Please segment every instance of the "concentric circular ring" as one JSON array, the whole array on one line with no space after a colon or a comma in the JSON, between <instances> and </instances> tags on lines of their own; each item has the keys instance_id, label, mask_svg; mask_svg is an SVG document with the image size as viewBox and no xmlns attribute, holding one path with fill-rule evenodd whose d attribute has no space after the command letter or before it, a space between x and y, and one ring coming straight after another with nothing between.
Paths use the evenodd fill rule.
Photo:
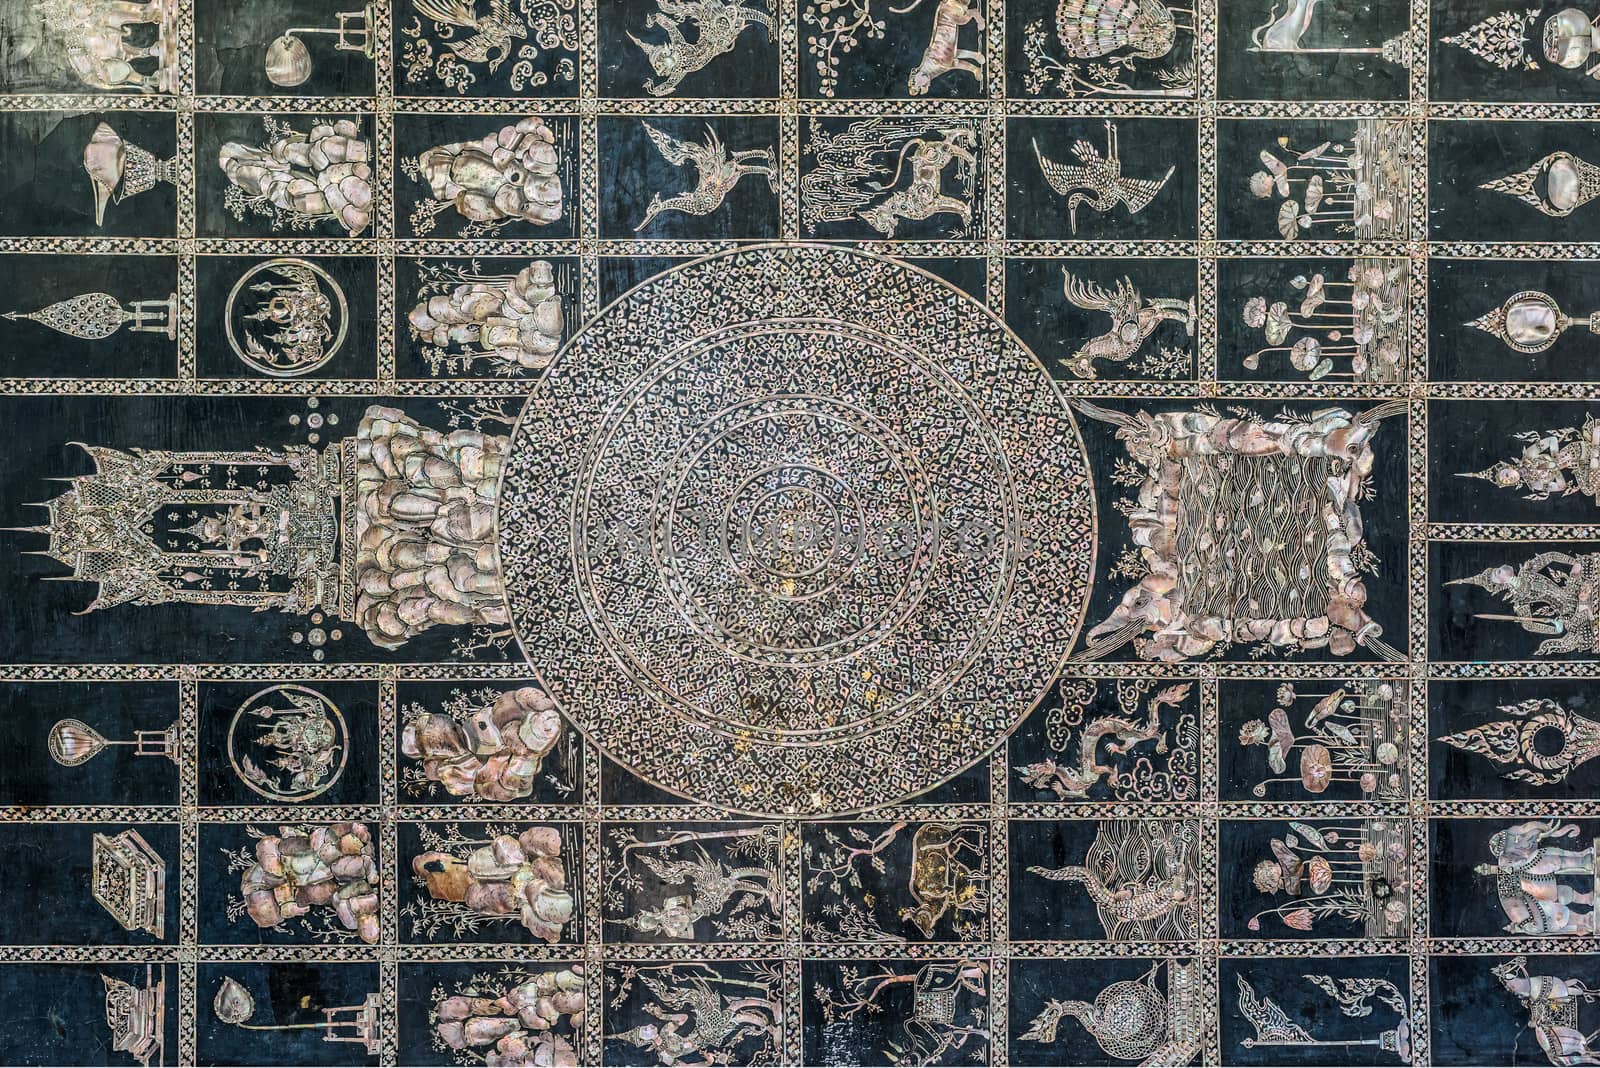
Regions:
<instances>
[{"instance_id":1,"label":"concentric circular ring","mask_svg":"<svg viewBox=\"0 0 1600 1068\"><path fill-rule=\"evenodd\" d=\"M564 713L612 757L655 785L713 804L759 814L833 814L894 802L943 782L984 756L1031 707L1054 677L1080 627L1094 566L1094 505L1078 430L1044 369L985 307L931 275L892 259L849 249L794 245L743 249L676 268L627 293L573 339L526 406L512 438L498 508L499 551L512 623L527 658Z\"/></svg>"}]
</instances>

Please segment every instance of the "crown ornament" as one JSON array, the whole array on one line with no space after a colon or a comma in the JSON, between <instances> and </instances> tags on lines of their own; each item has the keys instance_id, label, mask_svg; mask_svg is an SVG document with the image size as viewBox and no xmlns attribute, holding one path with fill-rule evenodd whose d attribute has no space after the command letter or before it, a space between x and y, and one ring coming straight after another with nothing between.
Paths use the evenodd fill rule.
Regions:
<instances>
[{"instance_id":1,"label":"crown ornament","mask_svg":"<svg viewBox=\"0 0 1600 1068\"><path fill-rule=\"evenodd\" d=\"M1519 14L1514 11L1497 12L1457 34L1440 38L1441 43L1459 47L1502 70L1522 69L1539 70L1539 63L1527 53L1528 33L1540 13L1537 8Z\"/></svg>"},{"instance_id":2,"label":"crown ornament","mask_svg":"<svg viewBox=\"0 0 1600 1068\"><path fill-rule=\"evenodd\" d=\"M1566 151L1558 151L1549 154L1521 171L1482 183L1480 188L1502 193L1537 208L1543 214L1554 217L1565 217L1600 194L1600 168Z\"/></svg>"},{"instance_id":3,"label":"crown ornament","mask_svg":"<svg viewBox=\"0 0 1600 1068\"><path fill-rule=\"evenodd\" d=\"M1504 10L1487 17L1458 34L1440 38L1441 43L1457 46L1501 70L1540 70L1540 64L1528 51L1529 38L1542 9L1528 9L1524 11ZM1537 35L1544 59L1552 65L1565 69L1582 69L1600 49L1600 30L1589 15L1577 8L1564 8L1548 17ZM1600 78L1600 63L1583 71L1590 78Z\"/></svg>"}]
</instances>

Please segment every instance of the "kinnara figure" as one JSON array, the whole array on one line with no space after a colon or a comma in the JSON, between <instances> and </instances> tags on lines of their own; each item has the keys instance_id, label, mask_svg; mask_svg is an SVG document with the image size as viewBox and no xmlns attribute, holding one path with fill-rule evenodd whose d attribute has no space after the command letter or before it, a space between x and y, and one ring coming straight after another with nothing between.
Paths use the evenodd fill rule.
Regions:
<instances>
[{"instance_id":1,"label":"kinnara figure","mask_svg":"<svg viewBox=\"0 0 1600 1068\"><path fill-rule=\"evenodd\" d=\"M1567 876L1595 876L1594 845L1578 851L1543 845L1545 839L1574 838L1581 833L1577 825L1538 820L1525 822L1495 833L1488 844L1495 863L1476 865L1474 869L1479 875L1494 875L1501 904L1510 922L1504 926L1509 933L1525 935L1593 935L1595 928L1592 891L1579 891L1560 877ZM1573 906L1581 906L1584 911L1574 911Z\"/></svg>"},{"instance_id":2,"label":"kinnara figure","mask_svg":"<svg viewBox=\"0 0 1600 1068\"><path fill-rule=\"evenodd\" d=\"M1542 432L1531 430L1518 433L1513 437L1524 445L1519 457L1497 462L1491 467L1475 472L1458 472L1459 476L1488 481L1503 489L1525 490L1524 499L1536 501L1578 493L1593 497L1600 503L1600 420L1588 415L1582 428L1564 427Z\"/></svg>"}]
</instances>

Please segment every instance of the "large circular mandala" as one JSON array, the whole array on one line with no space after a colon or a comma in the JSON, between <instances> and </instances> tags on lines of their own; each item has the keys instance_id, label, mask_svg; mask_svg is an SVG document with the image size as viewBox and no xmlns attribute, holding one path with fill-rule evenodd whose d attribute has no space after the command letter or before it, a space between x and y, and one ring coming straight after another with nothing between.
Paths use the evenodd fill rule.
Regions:
<instances>
[{"instance_id":1,"label":"large circular mandala","mask_svg":"<svg viewBox=\"0 0 1600 1068\"><path fill-rule=\"evenodd\" d=\"M574 338L526 406L513 436L499 495L499 549L512 621L525 655L565 714L613 758L660 787L709 803L760 814L834 814L897 801L945 781L984 756L1038 700L1058 670L1080 625L1093 570L1095 511L1078 430L1043 368L989 310L937 278L894 260L848 249L790 246L745 249L679 267L632 290Z\"/></svg>"}]
</instances>

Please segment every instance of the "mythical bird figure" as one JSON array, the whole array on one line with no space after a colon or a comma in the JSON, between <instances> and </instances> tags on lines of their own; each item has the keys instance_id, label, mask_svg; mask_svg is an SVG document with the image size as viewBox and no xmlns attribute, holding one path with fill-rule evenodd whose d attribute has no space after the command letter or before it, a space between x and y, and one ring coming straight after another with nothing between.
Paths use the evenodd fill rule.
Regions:
<instances>
[{"instance_id":1,"label":"mythical bird figure","mask_svg":"<svg viewBox=\"0 0 1600 1068\"><path fill-rule=\"evenodd\" d=\"M642 122L651 141L667 162L675 166L691 165L697 173L697 184L693 190L663 199L659 193L654 194L643 220L635 228L635 232L645 229L661 212L676 211L695 216L704 216L720 207L729 193L745 175L758 174L766 176L771 189L777 193L777 174L773 148L765 148L730 152L722 142L714 129L708 123L703 143L695 144L673 138L647 122Z\"/></svg>"},{"instance_id":2,"label":"mythical bird figure","mask_svg":"<svg viewBox=\"0 0 1600 1068\"><path fill-rule=\"evenodd\" d=\"M474 3L469 0L413 0L418 14L443 26L452 26L468 31L471 35L459 40L449 39L443 42L447 49L466 62L487 62L489 72L494 73L510 55L516 41L528 38L528 28L522 17L515 12L511 0L491 0L489 13L482 15L478 14Z\"/></svg>"},{"instance_id":3,"label":"mythical bird figure","mask_svg":"<svg viewBox=\"0 0 1600 1068\"><path fill-rule=\"evenodd\" d=\"M1104 158L1087 140L1077 139L1072 146L1072 153L1082 166L1067 165L1046 159L1034 140L1033 148L1047 183L1059 194L1066 196L1072 233L1076 234L1076 207L1086 202L1096 213L1110 212L1119 202L1125 204L1130 215L1136 214L1148 206L1174 173L1176 167L1170 167L1159 180L1122 177L1117 130L1114 123L1106 120L1107 149Z\"/></svg>"},{"instance_id":4,"label":"mythical bird figure","mask_svg":"<svg viewBox=\"0 0 1600 1068\"><path fill-rule=\"evenodd\" d=\"M755 996L727 998L717 992L704 977L692 976L673 986L647 973L640 973L640 982L654 994L657 1000L646 1005L644 1010L662 1023L646 1024L609 1037L618 1038L642 1049L653 1050L664 1064L716 1063L706 1055L727 1052L749 1035L775 1034L781 1021L782 1008L771 999Z\"/></svg>"},{"instance_id":5,"label":"mythical bird figure","mask_svg":"<svg viewBox=\"0 0 1600 1068\"><path fill-rule=\"evenodd\" d=\"M1125 277L1109 292L1096 283L1072 275L1070 271L1063 269L1064 280L1063 291L1067 300L1080 309L1105 312L1111 319L1111 329L1085 343L1066 361L1068 369L1079 378L1094 379L1096 375L1093 365L1097 358L1126 363L1135 354L1158 325L1165 321L1181 321L1189 337L1194 335L1197 313L1194 300L1185 301L1171 298L1155 298L1144 300L1129 278Z\"/></svg>"}]
</instances>

